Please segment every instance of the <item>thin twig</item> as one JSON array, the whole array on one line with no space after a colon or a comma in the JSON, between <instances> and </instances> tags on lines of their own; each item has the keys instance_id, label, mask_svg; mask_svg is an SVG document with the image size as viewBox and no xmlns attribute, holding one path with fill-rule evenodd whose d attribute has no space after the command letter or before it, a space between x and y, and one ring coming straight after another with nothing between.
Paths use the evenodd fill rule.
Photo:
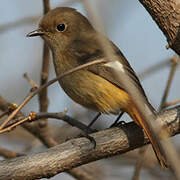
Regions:
<instances>
[{"instance_id":1,"label":"thin twig","mask_svg":"<svg viewBox=\"0 0 180 180\"><path fill-rule=\"evenodd\" d=\"M10 132L11 131L18 126L30 120L31 120L30 116L29 116L25 118L24 119L12 124L12 125L7 127L0 130L0 134L7 132Z\"/></svg>"},{"instance_id":2,"label":"thin twig","mask_svg":"<svg viewBox=\"0 0 180 180\"><path fill-rule=\"evenodd\" d=\"M48 46L44 43L43 48L43 61L42 65L41 80L40 85L42 85L46 83L47 83L48 77L49 66L49 62L50 54ZM40 112L47 112L49 101L47 95L47 88L44 88L39 94L39 98Z\"/></svg>"},{"instance_id":3,"label":"thin twig","mask_svg":"<svg viewBox=\"0 0 180 180\"><path fill-rule=\"evenodd\" d=\"M32 92L29 93L29 94L18 107L17 109L13 111L5 122L0 126L0 130L2 130L16 115L23 107L26 104L37 94L43 90L45 88L56 82L58 80L70 74L79 70L81 70L90 66L98 64L106 63L108 61L105 59L102 59L98 60L94 60L96 61L86 63L70 70L66 72L61 74L55 78L51 80L37 89Z\"/></svg>"},{"instance_id":4,"label":"thin twig","mask_svg":"<svg viewBox=\"0 0 180 180\"><path fill-rule=\"evenodd\" d=\"M165 103L164 107L166 108L167 107L178 104L179 102L180 104L180 99L177 100Z\"/></svg>"},{"instance_id":5,"label":"thin twig","mask_svg":"<svg viewBox=\"0 0 180 180\"><path fill-rule=\"evenodd\" d=\"M7 110L6 110L0 115L0 119L6 115L7 115L12 112L17 108L17 104L13 103L8 106Z\"/></svg>"},{"instance_id":6,"label":"thin twig","mask_svg":"<svg viewBox=\"0 0 180 180\"><path fill-rule=\"evenodd\" d=\"M58 144L53 138L53 137L49 135L50 128L47 127L43 133L39 131L39 126L35 123L24 123L26 124L22 124L22 127L31 134L38 138L46 147L50 147L54 146ZM0 97L0 108L2 111L6 111L9 107L11 104L5 100L1 95ZM20 112L18 112L15 117L14 121L17 122L17 118L19 121L20 119L24 119L26 117ZM11 122L7 124L10 125L10 123L14 123L11 121Z\"/></svg>"},{"instance_id":7,"label":"thin twig","mask_svg":"<svg viewBox=\"0 0 180 180\"><path fill-rule=\"evenodd\" d=\"M46 83L47 83L48 78L49 66L50 52L48 47L44 41L43 46L43 57L42 66L41 79L40 84L41 86ZM40 112L47 112L48 104L49 104L47 94L47 88L44 88L39 94L39 98ZM49 0L43 0L43 14L46 14L50 9L50 4Z\"/></svg>"},{"instance_id":8,"label":"thin twig","mask_svg":"<svg viewBox=\"0 0 180 180\"><path fill-rule=\"evenodd\" d=\"M31 112L28 116L22 119L18 119L14 122L13 123L9 123L7 127L6 127L1 130L0 129L0 134L11 131L12 130L18 126L23 124L29 121L30 122L42 119L52 118L62 120L67 123L71 125L72 126L76 127L87 133L91 133L96 131L91 130L88 126L73 118L67 115L63 112L57 113L41 112L39 113Z\"/></svg>"},{"instance_id":9,"label":"thin twig","mask_svg":"<svg viewBox=\"0 0 180 180\"><path fill-rule=\"evenodd\" d=\"M43 46L42 63L42 67L40 81L40 86L41 86L46 83L47 83L49 74L49 67L50 51L46 43L44 41ZM39 111L42 112L47 112L49 101L47 95L47 88L45 88L38 94L39 100ZM47 119L41 119L41 120L36 122L39 127L39 131L41 134L41 132L43 133L48 125L48 123ZM48 0L43 0L43 15L45 15L50 9L50 1Z\"/></svg>"},{"instance_id":10,"label":"thin twig","mask_svg":"<svg viewBox=\"0 0 180 180\"><path fill-rule=\"evenodd\" d=\"M149 67L142 72L138 74L138 77L141 79L143 79L150 76L150 74L155 73L157 71L161 70L166 67L170 65L170 60L169 59L164 61L163 61L153 65L150 67Z\"/></svg>"},{"instance_id":11,"label":"thin twig","mask_svg":"<svg viewBox=\"0 0 180 180\"><path fill-rule=\"evenodd\" d=\"M179 62L179 57L172 57L171 60L171 64L172 62L170 73L168 79L163 95L162 99L160 104L159 111L163 109L166 102L167 97L169 93L170 88L175 72L177 68L177 66Z\"/></svg>"},{"instance_id":12,"label":"thin twig","mask_svg":"<svg viewBox=\"0 0 180 180\"><path fill-rule=\"evenodd\" d=\"M23 76L29 83L32 87L37 88L38 88L38 87L37 83L33 81L33 80L28 77L27 73L24 73Z\"/></svg>"},{"instance_id":13,"label":"thin twig","mask_svg":"<svg viewBox=\"0 0 180 180\"><path fill-rule=\"evenodd\" d=\"M48 0L43 0L43 14L46 14L50 9L50 1Z\"/></svg>"},{"instance_id":14,"label":"thin twig","mask_svg":"<svg viewBox=\"0 0 180 180\"><path fill-rule=\"evenodd\" d=\"M31 92L32 88L29 93L22 103L16 108L18 109L16 109L9 115L8 119L1 124L0 129L1 130L11 121L22 108L33 96L34 93L33 92L32 90Z\"/></svg>"},{"instance_id":15,"label":"thin twig","mask_svg":"<svg viewBox=\"0 0 180 180\"><path fill-rule=\"evenodd\" d=\"M76 127L82 130L83 131L87 131L85 132L90 133L94 132L94 131L90 129L87 125L85 125L79 121L67 115L63 112L58 113L40 112L42 113L37 113L35 119L33 120L36 120L44 118L53 118L57 119L62 120L71 125L72 126Z\"/></svg>"},{"instance_id":16,"label":"thin twig","mask_svg":"<svg viewBox=\"0 0 180 180\"><path fill-rule=\"evenodd\" d=\"M132 178L132 180L139 180L140 178L139 179L140 175L140 172L143 166L144 162L144 158L147 151L148 147L145 146L145 147L140 148L140 149L138 153L138 160L137 158L135 168Z\"/></svg>"}]
</instances>

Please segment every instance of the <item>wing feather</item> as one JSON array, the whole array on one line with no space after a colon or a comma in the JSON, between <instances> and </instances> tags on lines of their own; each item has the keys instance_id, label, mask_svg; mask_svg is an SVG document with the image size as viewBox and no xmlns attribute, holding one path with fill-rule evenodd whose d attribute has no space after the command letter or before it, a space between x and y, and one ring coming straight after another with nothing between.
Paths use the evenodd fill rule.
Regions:
<instances>
[{"instance_id":1,"label":"wing feather","mask_svg":"<svg viewBox=\"0 0 180 180\"><path fill-rule=\"evenodd\" d=\"M72 58L77 58L79 65L92 61L103 58L105 58L101 47L97 41L93 38L85 41L79 40L74 40L74 41L71 45L71 47L69 47L73 52L74 57ZM115 56L119 57L116 59L122 64L124 69L127 74L132 80L136 86L145 98L146 100L147 98L139 80L136 74L129 63L126 59L122 52L111 42L110 42L115 53ZM125 89L122 84L119 83L114 76L113 69L110 67L103 64L98 64L100 65L96 65L88 67L87 70L93 73L102 77L108 81L112 83L122 89Z\"/></svg>"}]
</instances>

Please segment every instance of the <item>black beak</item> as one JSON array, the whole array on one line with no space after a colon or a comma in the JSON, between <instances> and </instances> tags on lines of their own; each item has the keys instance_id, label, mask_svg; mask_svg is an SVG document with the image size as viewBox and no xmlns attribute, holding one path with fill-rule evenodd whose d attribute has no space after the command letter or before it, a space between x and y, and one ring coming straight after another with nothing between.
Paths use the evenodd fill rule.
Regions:
<instances>
[{"instance_id":1,"label":"black beak","mask_svg":"<svg viewBox=\"0 0 180 180\"><path fill-rule=\"evenodd\" d=\"M34 31L33 31L27 34L26 37L32 37L37 36L41 36L45 34L46 33L39 29Z\"/></svg>"}]
</instances>

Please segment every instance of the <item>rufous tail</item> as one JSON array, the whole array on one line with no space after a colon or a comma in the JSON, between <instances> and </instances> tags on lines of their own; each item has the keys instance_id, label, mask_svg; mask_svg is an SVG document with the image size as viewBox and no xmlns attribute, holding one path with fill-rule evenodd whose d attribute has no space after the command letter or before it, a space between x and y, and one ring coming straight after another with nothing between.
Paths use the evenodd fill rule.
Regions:
<instances>
[{"instance_id":1,"label":"rufous tail","mask_svg":"<svg viewBox=\"0 0 180 180\"><path fill-rule=\"evenodd\" d=\"M153 135L151 128L148 125L146 121L143 119L135 106L132 106L132 107L128 113L135 122L143 128L151 143L154 151L158 160L160 164L163 168L167 168L167 166L165 158L162 153L158 143L155 137L153 137L154 133Z\"/></svg>"}]
</instances>

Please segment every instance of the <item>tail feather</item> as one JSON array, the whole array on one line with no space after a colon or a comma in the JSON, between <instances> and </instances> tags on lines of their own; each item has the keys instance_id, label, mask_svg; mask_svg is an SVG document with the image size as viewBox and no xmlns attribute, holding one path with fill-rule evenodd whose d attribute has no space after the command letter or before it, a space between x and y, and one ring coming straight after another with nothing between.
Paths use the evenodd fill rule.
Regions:
<instances>
[{"instance_id":1,"label":"tail feather","mask_svg":"<svg viewBox=\"0 0 180 180\"><path fill-rule=\"evenodd\" d=\"M143 119L135 106L134 105L132 109L131 107L130 113L129 111L128 113L135 122L143 128L151 143L156 156L160 164L163 168L167 168L167 166L165 158L162 153L158 143L157 142L155 137L153 137L153 134L150 128L145 120L143 120Z\"/></svg>"}]
</instances>

